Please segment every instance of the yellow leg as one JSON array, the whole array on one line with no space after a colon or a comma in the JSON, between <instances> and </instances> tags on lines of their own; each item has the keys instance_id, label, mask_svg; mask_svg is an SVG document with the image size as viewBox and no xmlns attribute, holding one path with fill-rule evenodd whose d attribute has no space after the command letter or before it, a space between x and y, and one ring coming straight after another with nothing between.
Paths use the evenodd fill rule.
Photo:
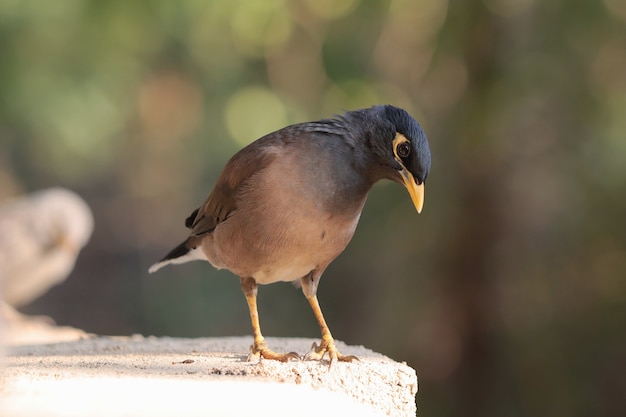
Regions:
<instances>
[{"instance_id":1,"label":"yellow leg","mask_svg":"<svg viewBox=\"0 0 626 417\"><path fill-rule=\"evenodd\" d=\"M320 326L322 339L320 345L314 343L311 351L305 356L305 360L322 360L324 356L327 352L330 360L329 367L329 370L337 360L340 361L349 362L359 359L355 356L349 355L342 355L336 348L335 343L328 326L325 321L316 295L314 294L307 297L316 318Z\"/></svg>"},{"instance_id":2,"label":"yellow leg","mask_svg":"<svg viewBox=\"0 0 626 417\"><path fill-rule=\"evenodd\" d=\"M282 362L286 362L292 359L300 359L300 356L294 352L283 354L273 352L269 349L261 332L256 300L258 290L257 285L253 278L241 278L241 285L247 301L249 309L253 331L254 343L250 348L250 353L248 357L248 361L257 360L261 358L281 361Z\"/></svg>"}]
</instances>

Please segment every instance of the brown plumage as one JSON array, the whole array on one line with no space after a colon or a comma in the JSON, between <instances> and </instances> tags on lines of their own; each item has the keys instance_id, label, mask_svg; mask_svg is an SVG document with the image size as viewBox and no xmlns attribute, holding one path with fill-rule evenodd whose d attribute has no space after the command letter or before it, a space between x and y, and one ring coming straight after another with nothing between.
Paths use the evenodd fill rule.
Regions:
<instances>
[{"instance_id":1,"label":"brown plumage","mask_svg":"<svg viewBox=\"0 0 626 417\"><path fill-rule=\"evenodd\" d=\"M319 280L326 267L343 251L353 235L369 190L379 179L389 179L406 185L418 212L423 202L423 185L430 168L430 152L426 138L419 124L403 110L390 106L378 106L346 113L340 117L289 126L258 139L234 155L227 164L205 203L187 218L186 225L192 230L189 238L149 269L151 273L170 263L181 263L196 259L208 260L215 268L226 268L239 276L250 310L255 339L251 351L252 355L284 361L299 356L294 353L278 354L268 349L261 334L256 307L257 284L268 284L280 281L300 281L304 293L311 305L322 330L322 343L306 355L306 359L320 359L328 352L331 364L336 360L353 360L338 353L317 301L316 291Z\"/></svg>"}]
</instances>

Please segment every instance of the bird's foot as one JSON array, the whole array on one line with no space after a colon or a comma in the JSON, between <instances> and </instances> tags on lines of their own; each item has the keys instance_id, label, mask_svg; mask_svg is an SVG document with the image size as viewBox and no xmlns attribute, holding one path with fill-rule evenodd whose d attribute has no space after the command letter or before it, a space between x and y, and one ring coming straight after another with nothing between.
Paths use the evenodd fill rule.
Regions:
<instances>
[{"instance_id":1,"label":"bird's foot","mask_svg":"<svg viewBox=\"0 0 626 417\"><path fill-rule=\"evenodd\" d=\"M329 359L329 370L336 361L346 362L359 361L358 357L351 355L343 355L338 351L332 338L328 339L323 339L319 345L314 342L311 351L305 355L304 360L316 360L321 361L324 357L326 353L328 353Z\"/></svg>"},{"instance_id":2,"label":"bird's foot","mask_svg":"<svg viewBox=\"0 0 626 417\"><path fill-rule=\"evenodd\" d=\"M251 361L260 362L261 359L276 360L282 362L287 362L292 359L301 360L301 356L294 352L285 353L283 354L274 352L268 348L266 343L264 342L255 342L255 344L250 346L250 352L247 358L247 361Z\"/></svg>"}]
</instances>

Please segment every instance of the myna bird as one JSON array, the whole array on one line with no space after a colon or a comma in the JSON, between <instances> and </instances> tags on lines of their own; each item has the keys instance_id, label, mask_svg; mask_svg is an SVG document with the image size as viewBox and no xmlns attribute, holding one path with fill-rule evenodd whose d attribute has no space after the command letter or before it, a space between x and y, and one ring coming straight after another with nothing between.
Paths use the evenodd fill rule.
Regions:
<instances>
[{"instance_id":1,"label":"myna bird","mask_svg":"<svg viewBox=\"0 0 626 417\"><path fill-rule=\"evenodd\" d=\"M151 273L168 264L177 264L195 260L207 260L217 269L225 268L238 275L249 307L254 337L250 356L285 361L299 356L294 353L276 353L269 349L261 332L256 301L258 284L269 284L281 281L299 282L321 328L321 345L315 344L305 359L321 359L328 353L331 366L334 361L351 361L356 357L340 355L321 311L316 294L320 278L327 267L346 247L353 235L369 191L373 184L382 179L388 179L405 185L418 213L423 209L424 183L429 173L431 158L427 139L421 127L406 111L389 104L348 112L335 118L291 125L262 137L241 150L230 159L205 202L187 218L185 224L191 231L190 236L149 269Z\"/></svg>"}]
</instances>

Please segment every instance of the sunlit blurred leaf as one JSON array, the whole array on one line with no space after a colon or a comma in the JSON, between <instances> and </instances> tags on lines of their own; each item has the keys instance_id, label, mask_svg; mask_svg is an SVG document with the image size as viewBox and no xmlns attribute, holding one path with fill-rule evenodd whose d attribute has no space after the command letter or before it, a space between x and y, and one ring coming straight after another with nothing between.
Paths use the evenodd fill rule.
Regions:
<instances>
[{"instance_id":1,"label":"sunlit blurred leaf","mask_svg":"<svg viewBox=\"0 0 626 417\"><path fill-rule=\"evenodd\" d=\"M287 116L285 106L279 97L268 89L258 86L252 86L250 87L245 87L236 92L229 100L226 107L224 115L229 132L235 140L243 147L261 136L283 127L287 122Z\"/></svg>"}]
</instances>

